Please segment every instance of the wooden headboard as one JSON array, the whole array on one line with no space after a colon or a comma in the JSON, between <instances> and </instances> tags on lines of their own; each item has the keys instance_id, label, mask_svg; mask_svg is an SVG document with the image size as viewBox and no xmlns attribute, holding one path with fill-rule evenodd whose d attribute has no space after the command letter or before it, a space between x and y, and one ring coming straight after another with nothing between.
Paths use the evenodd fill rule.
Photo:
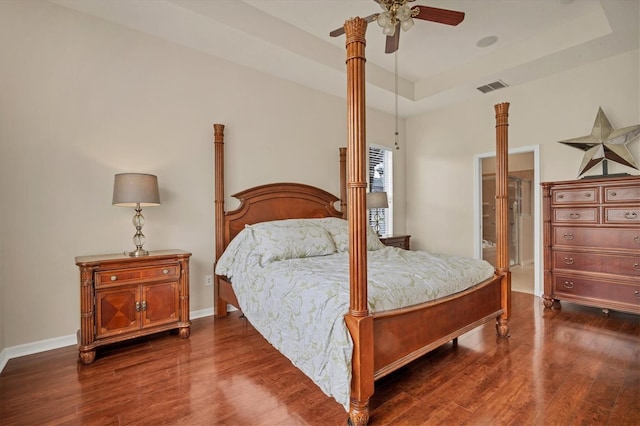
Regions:
<instances>
[{"instance_id":1,"label":"wooden headboard","mask_svg":"<svg viewBox=\"0 0 640 426\"><path fill-rule=\"evenodd\" d=\"M231 196L240 200L240 206L235 210L226 213L224 218L225 246L247 225L268 221L288 219L334 217L342 217L342 213L333 206L340 199L328 192L312 186L298 183L272 183L251 188L238 193Z\"/></svg>"}]
</instances>

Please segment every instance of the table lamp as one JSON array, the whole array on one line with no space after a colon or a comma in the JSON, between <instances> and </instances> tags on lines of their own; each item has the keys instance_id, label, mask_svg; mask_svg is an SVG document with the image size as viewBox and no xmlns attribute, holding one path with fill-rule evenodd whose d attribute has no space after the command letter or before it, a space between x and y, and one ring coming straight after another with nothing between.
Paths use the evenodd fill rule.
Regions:
<instances>
[{"instance_id":1,"label":"table lamp","mask_svg":"<svg viewBox=\"0 0 640 426\"><path fill-rule=\"evenodd\" d=\"M371 192L366 194L366 205L367 209L375 209L374 216L374 220L375 224L374 229L380 237L380 220L379 209L384 208L388 208L388 200L386 192Z\"/></svg>"},{"instance_id":2,"label":"table lamp","mask_svg":"<svg viewBox=\"0 0 640 426\"><path fill-rule=\"evenodd\" d=\"M126 253L130 256L138 257L148 255L148 251L143 249L145 237L141 230L144 223L144 218L141 213L142 207L159 205L160 201L157 178L155 175L138 173L115 174L112 204L117 206L134 207L136 213L135 214L132 222L136 229L136 233L133 237L133 242L137 248L134 251Z\"/></svg>"}]
</instances>

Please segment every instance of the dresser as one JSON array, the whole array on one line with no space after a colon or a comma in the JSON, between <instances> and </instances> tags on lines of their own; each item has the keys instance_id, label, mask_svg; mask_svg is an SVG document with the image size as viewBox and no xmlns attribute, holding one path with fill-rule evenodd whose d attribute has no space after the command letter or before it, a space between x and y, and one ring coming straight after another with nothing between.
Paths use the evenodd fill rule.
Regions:
<instances>
[{"instance_id":1,"label":"dresser","mask_svg":"<svg viewBox=\"0 0 640 426\"><path fill-rule=\"evenodd\" d=\"M187 338L190 334L189 305L189 259L192 254L181 250L151 251L148 256L132 257L122 254L116 254L76 257L75 261L80 270L80 329L78 333L78 343L79 357L82 363L88 364L94 361L97 347L167 330L178 329L180 337Z\"/></svg>"},{"instance_id":2,"label":"dresser","mask_svg":"<svg viewBox=\"0 0 640 426\"><path fill-rule=\"evenodd\" d=\"M389 235L387 236L383 236L379 238L381 242L387 246L398 247L406 250L410 250L410 235Z\"/></svg>"},{"instance_id":3,"label":"dresser","mask_svg":"<svg viewBox=\"0 0 640 426\"><path fill-rule=\"evenodd\" d=\"M543 299L545 307L559 306L561 300L602 308L605 315L611 309L640 314L640 176L542 183L543 197L544 289Z\"/></svg>"}]
</instances>

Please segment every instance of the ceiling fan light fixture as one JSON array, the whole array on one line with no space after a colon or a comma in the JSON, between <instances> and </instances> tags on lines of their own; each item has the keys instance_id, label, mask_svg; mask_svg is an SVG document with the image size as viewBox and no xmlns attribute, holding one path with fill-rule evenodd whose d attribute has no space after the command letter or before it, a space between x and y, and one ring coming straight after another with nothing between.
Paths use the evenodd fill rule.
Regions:
<instances>
[{"instance_id":1,"label":"ceiling fan light fixture","mask_svg":"<svg viewBox=\"0 0 640 426\"><path fill-rule=\"evenodd\" d=\"M394 36L395 34L396 27L392 22L388 22L383 28L383 34L387 36Z\"/></svg>"},{"instance_id":2,"label":"ceiling fan light fixture","mask_svg":"<svg viewBox=\"0 0 640 426\"><path fill-rule=\"evenodd\" d=\"M405 4L397 8L396 14L397 18L401 21L403 21L407 20L411 18L411 12L412 14L411 8L407 5Z\"/></svg>"},{"instance_id":3,"label":"ceiling fan light fixture","mask_svg":"<svg viewBox=\"0 0 640 426\"><path fill-rule=\"evenodd\" d=\"M384 12L379 14L376 20L379 26L384 28L386 26L391 22L391 14L387 11Z\"/></svg>"},{"instance_id":4,"label":"ceiling fan light fixture","mask_svg":"<svg viewBox=\"0 0 640 426\"><path fill-rule=\"evenodd\" d=\"M407 31L414 25L414 21L412 18L408 18L408 19L401 21L401 27L403 31Z\"/></svg>"}]
</instances>

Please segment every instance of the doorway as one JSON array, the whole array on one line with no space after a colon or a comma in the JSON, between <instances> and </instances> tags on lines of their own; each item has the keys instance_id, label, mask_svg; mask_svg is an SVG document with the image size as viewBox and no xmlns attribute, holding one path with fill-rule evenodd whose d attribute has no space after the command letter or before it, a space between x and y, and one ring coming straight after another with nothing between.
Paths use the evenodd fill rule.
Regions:
<instances>
[{"instance_id":1,"label":"doorway","mask_svg":"<svg viewBox=\"0 0 640 426\"><path fill-rule=\"evenodd\" d=\"M538 146L509 151L508 165L509 169L508 195L509 205L509 223L508 234L510 269L512 273L512 289L538 295L543 293L538 268L540 264L539 257L539 234L539 183ZM495 153L476 155L477 186L476 193L476 257L484 259L495 266L496 259L495 190Z\"/></svg>"}]
</instances>

